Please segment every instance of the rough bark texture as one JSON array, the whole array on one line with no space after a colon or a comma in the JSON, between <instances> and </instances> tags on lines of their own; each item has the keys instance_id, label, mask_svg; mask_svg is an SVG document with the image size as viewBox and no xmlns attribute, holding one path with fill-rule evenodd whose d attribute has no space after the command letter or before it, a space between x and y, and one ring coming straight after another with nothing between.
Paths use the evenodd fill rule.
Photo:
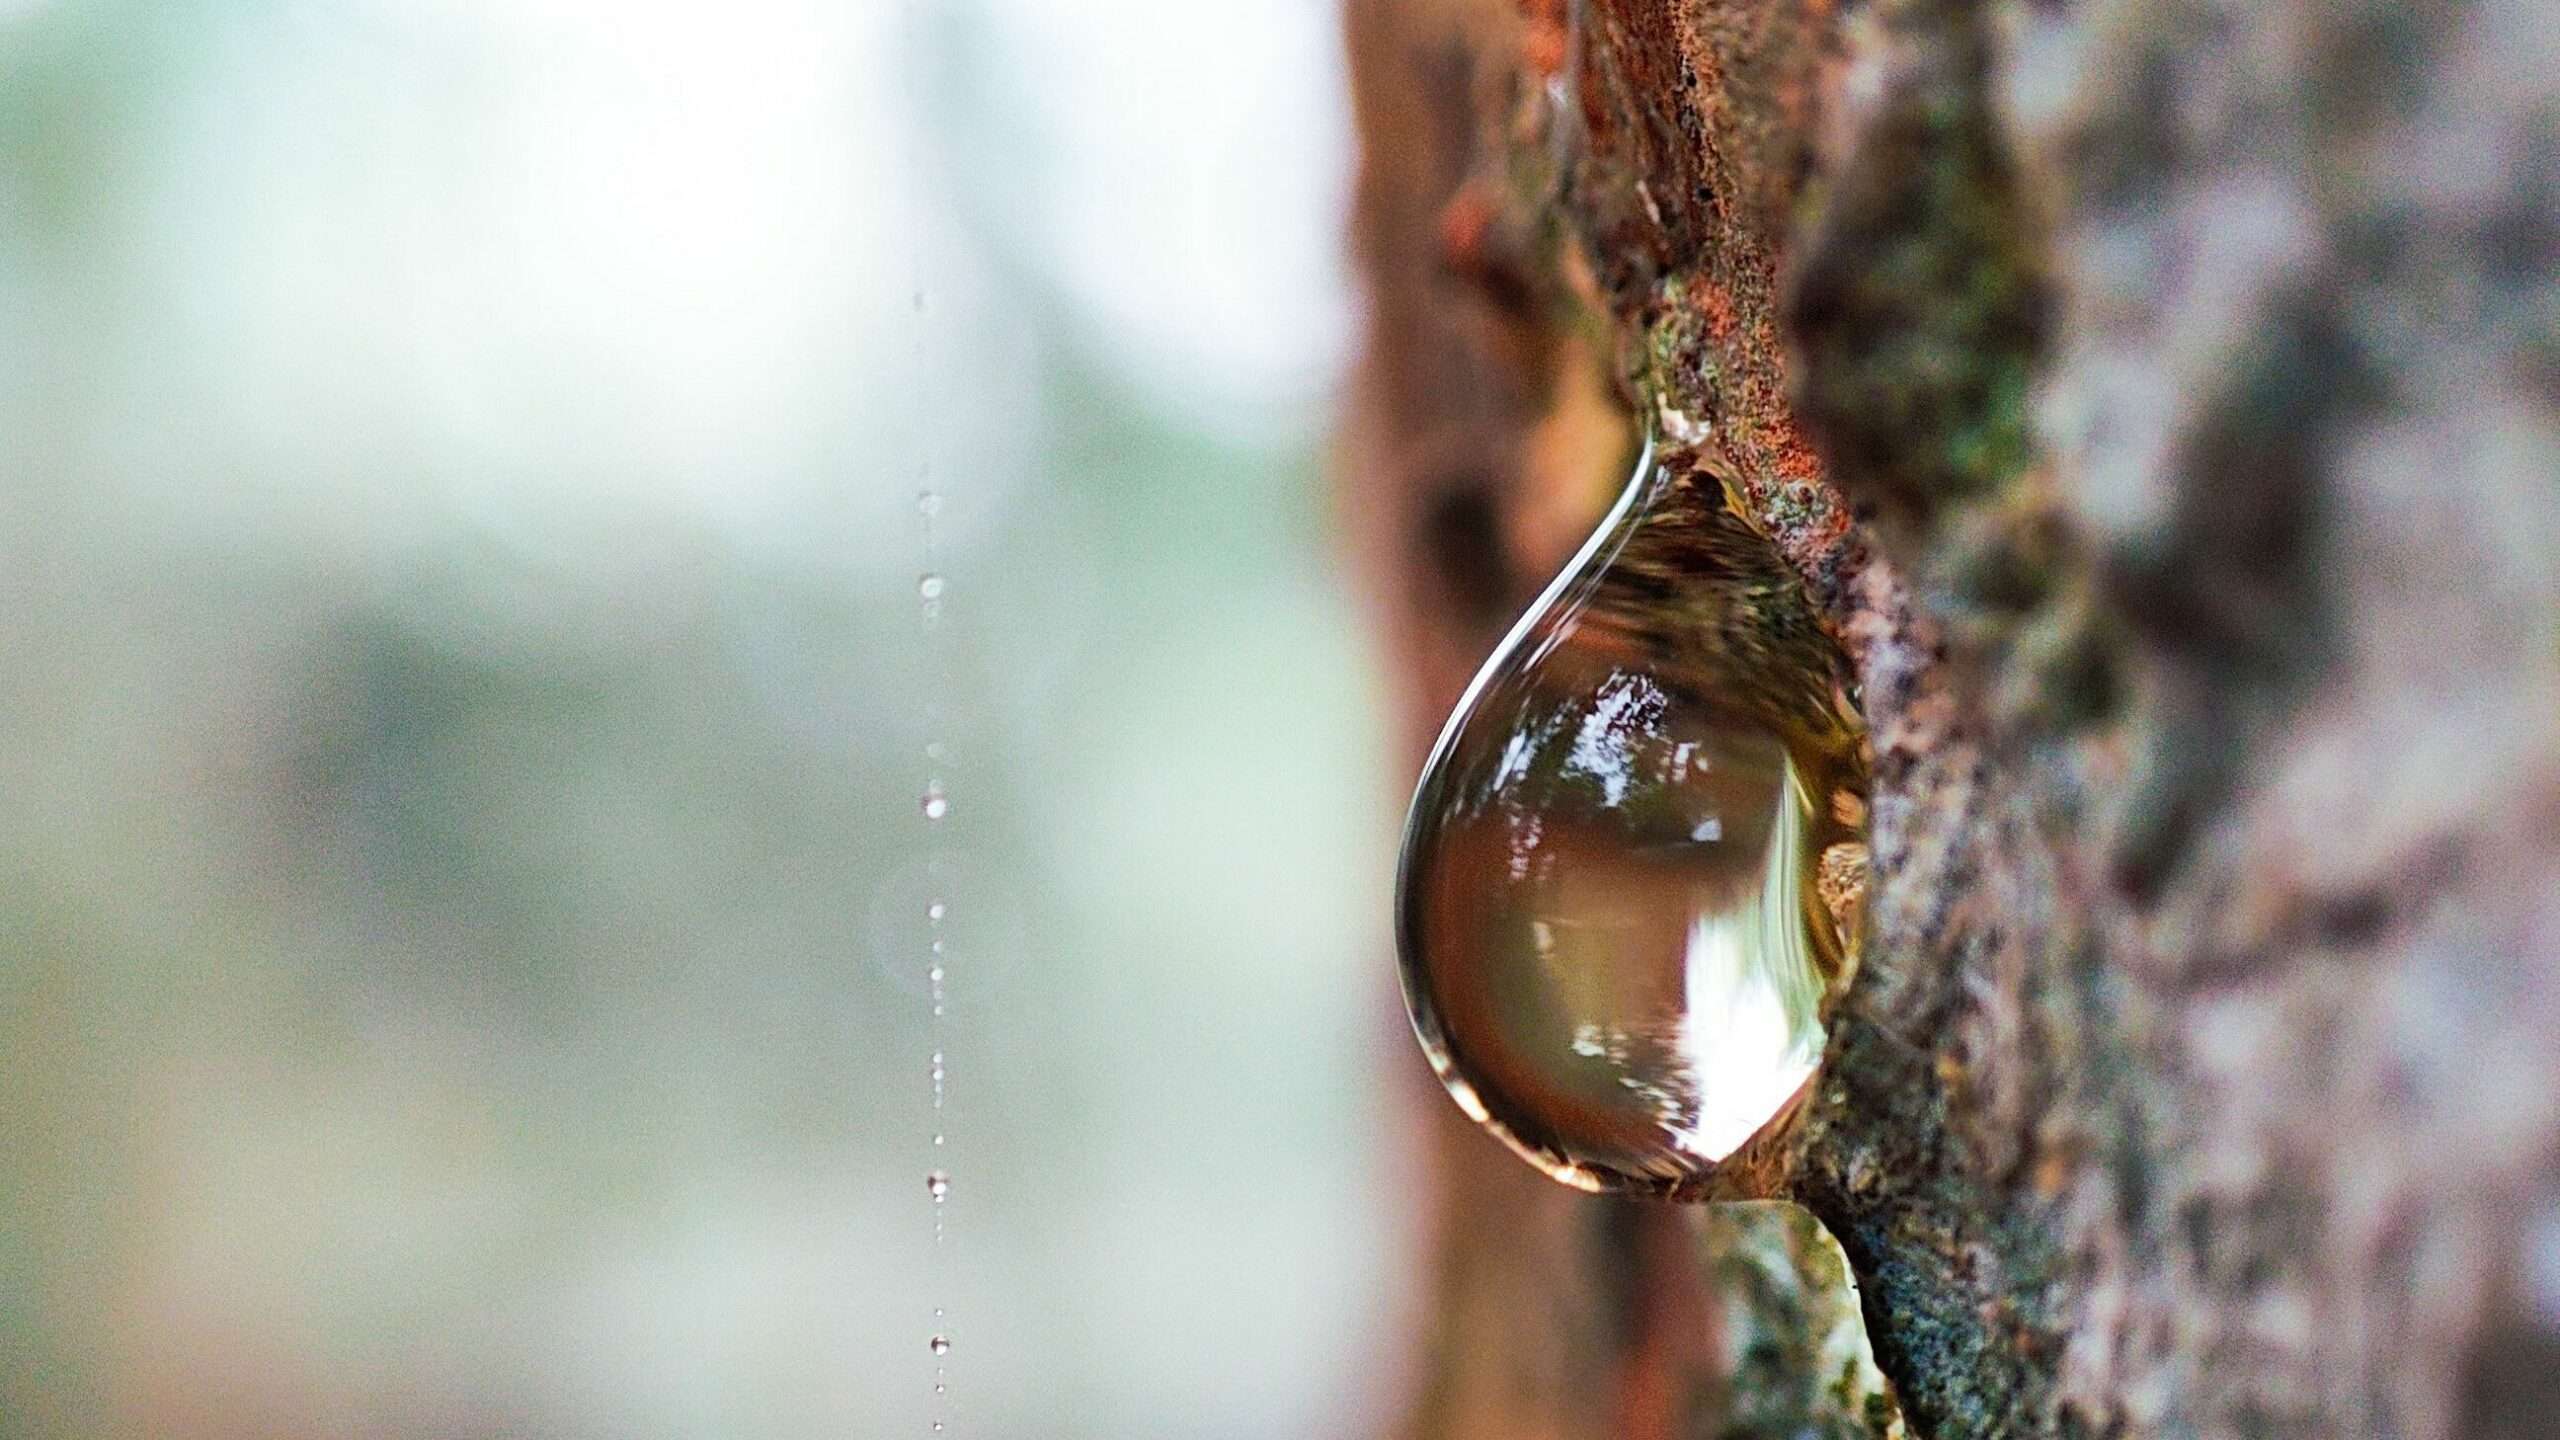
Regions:
<instances>
[{"instance_id":1,"label":"rough bark texture","mask_svg":"<svg viewBox=\"0 0 2560 1440\"><path fill-rule=\"evenodd\" d=\"M2524 2L2020 5L1796 0L1351 0L1349 29L1364 159L1356 237L1376 311L1344 458L1346 521L1378 586L1419 749L1471 668L1614 485L1632 412L1651 412L1672 449L1730 472L1859 665L1876 757L1866 952L1781 1187L1830 1226L1860 1277L1874 1350L1923 1435L2542 1435L2560 1405L2560 254L2560 29ZM1443 1299L1419 1436L1765 1434L1710 1356L1735 1322L1702 1221L1627 1213L1555 1190L1447 1116L1440 1125Z\"/></svg>"}]
</instances>

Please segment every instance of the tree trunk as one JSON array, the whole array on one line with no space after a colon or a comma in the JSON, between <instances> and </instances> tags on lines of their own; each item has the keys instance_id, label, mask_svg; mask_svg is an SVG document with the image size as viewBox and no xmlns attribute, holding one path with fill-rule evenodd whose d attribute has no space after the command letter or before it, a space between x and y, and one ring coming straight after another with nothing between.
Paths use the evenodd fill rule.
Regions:
<instances>
[{"instance_id":1,"label":"tree trunk","mask_svg":"<svg viewBox=\"0 0 2560 1440\"><path fill-rule=\"evenodd\" d=\"M1868 1336L1914 1430L1929 1436L2528 1436L2560 1411L2560 276L2560 47L2541 8L2507 2L1972 6L1947 0L1348 0L1362 167L1354 237L1374 311L1342 462L1345 527L1372 583L1416 758L1471 670L1616 488L1634 413L1650 417L1677 461L1729 473L1858 666L1875 759L1865 953L1789 1155L1783 1189L1836 1235L1860 1282ZM1792 1232L1566 1193L1469 1130L1415 1067L1437 1165L1439 1290L1416 1436L1865 1434L1889 1422L1842 1387L1778 1385L1734 1356L1814 1321L1743 1293L1731 1257L1801 1245Z\"/></svg>"}]
</instances>

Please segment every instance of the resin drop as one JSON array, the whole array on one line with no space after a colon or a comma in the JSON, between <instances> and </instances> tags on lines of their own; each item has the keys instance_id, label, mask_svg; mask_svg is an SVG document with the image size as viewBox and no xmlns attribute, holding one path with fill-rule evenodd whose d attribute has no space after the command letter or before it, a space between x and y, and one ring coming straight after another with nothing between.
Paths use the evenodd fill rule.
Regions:
<instances>
[{"instance_id":1,"label":"resin drop","mask_svg":"<svg viewBox=\"0 0 2560 1440\"><path fill-rule=\"evenodd\" d=\"M1865 783L1861 730L1842 687L1845 665L1776 549L1736 513L1716 480L1655 465L1649 448L1627 491L1590 541L1497 648L1453 713L1422 776L1408 823L1399 886L1399 948L1408 1007L1427 1055L1460 1108L1553 1177L1582 1189L1668 1191L1699 1181L1793 1107L1823 1053L1825 1008L1852 965L1840 911L1824 894L1825 852L1858 853Z\"/></svg>"},{"instance_id":2,"label":"resin drop","mask_svg":"<svg viewBox=\"0 0 2560 1440\"><path fill-rule=\"evenodd\" d=\"M943 1355L948 1353L952 1347L949 1339L945 1336L937 1334L932 1337L929 1343L929 1348L934 1355Z\"/></svg>"},{"instance_id":3,"label":"resin drop","mask_svg":"<svg viewBox=\"0 0 2560 1440\"><path fill-rule=\"evenodd\" d=\"M926 1183L929 1196L938 1204L947 1198L949 1190L949 1176L943 1171L933 1171L928 1174Z\"/></svg>"}]
</instances>

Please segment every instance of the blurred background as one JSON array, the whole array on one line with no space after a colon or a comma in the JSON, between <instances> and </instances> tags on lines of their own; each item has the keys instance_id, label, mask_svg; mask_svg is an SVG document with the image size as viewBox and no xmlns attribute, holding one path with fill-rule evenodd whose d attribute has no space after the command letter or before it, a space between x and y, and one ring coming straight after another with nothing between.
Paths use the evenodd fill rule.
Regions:
<instances>
[{"instance_id":1,"label":"blurred background","mask_svg":"<svg viewBox=\"0 0 2560 1440\"><path fill-rule=\"evenodd\" d=\"M1357 1433L1397 1407L1415 1248L1393 1081L1415 1065L1384 962L1397 770L1363 631L1331 554L1320 453L1356 324L1340 239L1351 152L1334 10L1293 0L737 0L0 0L0 1067L0 1434L894 1436L1244 1436Z\"/></svg>"}]
</instances>

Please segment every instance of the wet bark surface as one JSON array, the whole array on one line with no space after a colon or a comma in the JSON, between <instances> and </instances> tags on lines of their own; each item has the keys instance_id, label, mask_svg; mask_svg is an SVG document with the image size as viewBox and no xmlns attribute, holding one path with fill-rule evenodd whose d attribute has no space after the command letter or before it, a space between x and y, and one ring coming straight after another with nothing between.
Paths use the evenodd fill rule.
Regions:
<instances>
[{"instance_id":1,"label":"wet bark surface","mask_svg":"<svg viewBox=\"0 0 2560 1440\"><path fill-rule=\"evenodd\" d=\"M1341 463L1344 525L1371 584L1419 753L1473 666L1607 498L1638 411L1685 462L1730 478L1857 663L1875 756L1866 958L1772 1187L1822 1218L1857 1269L1874 1350L1923 1435L2531 1435L2560 1401L2560 743L2560 92L2547 19L2530 5L1746 3L1741 0L1351 0L1348 27L1363 164L1354 243L1375 307ZM1415 1065L1416 1104L1433 1113L1440 1294L1416 1435L1780 1435L1789 1419L1738 1404L1735 1327L1754 1328L1694 1211L1626 1210L1556 1190L1461 1123ZM1853 1435L1868 1412L1778 1385Z\"/></svg>"}]
</instances>

